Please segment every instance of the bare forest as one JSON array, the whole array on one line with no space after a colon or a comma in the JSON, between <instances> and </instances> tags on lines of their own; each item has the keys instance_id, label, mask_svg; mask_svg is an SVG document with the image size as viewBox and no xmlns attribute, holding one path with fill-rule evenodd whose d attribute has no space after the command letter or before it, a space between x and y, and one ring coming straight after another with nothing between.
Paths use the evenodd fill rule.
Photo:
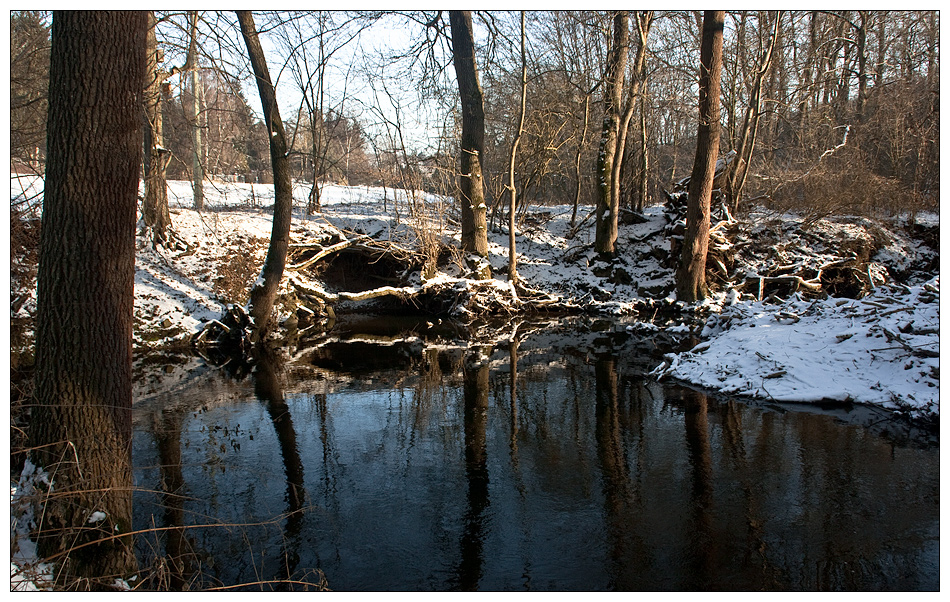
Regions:
<instances>
[{"instance_id":1,"label":"bare forest","mask_svg":"<svg viewBox=\"0 0 950 602\"><path fill-rule=\"evenodd\" d=\"M53 589L203 589L228 583L203 581L171 560L172 534L156 559L144 560L141 544L149 527L133 520L133 405L147 405L148 367L178 356L258 378L258 395L277 416L286 415L281 380L338 342L349 315L421 316L411 336L507 354L514 401L516 349L531 321L610 319L616 332L651 342L652 360L633 369L640 378L779 403L866 404L934 434L939 420L938 275L940 176L939 12L894 10L668 11L187 11L10 12L10 70L12 479L21 489L13 581ZM463 388L486 405L488 373L466 355ZM791 329L783 354L769 341L752 338L764 325ZM290 501L303 486L292 478L296 445L281 441ZM333 580L298 578L283 564L283 584L333 588ZM477 489L469 489L470 514L486 503ZM274 418L280 438L294 427ZM289 522L304 510L288 501ZM460 589L480 587L462 577Z\"/></svg>"}]
</instances>

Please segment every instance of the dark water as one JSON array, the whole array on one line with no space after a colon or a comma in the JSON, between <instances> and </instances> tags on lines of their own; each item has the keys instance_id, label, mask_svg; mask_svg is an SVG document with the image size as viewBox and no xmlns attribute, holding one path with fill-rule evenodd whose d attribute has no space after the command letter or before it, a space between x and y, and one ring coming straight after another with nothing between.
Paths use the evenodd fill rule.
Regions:
<instances>
[{"instance_id":1,"label":"dark water","mask_svg":"<svg viewBox=\"0 0 950 602\"><path fill-rule=\"evenodd\" d=\"M281 366L263 364L243 379L200 366L141 391L135 408L136 528L201 525L197 528L162 530L138 539L143 562L157 568L173 588L272 582L249 589L303 588L280 580L317 582L321 570L334 590L759 590L930 590L939 588L939 444L887 432L888 418L838 410L839 416L717 399L644 377L663 341L631 338L612 325L521 324L515 339L480 347L463 343L456 332L418 325L413 336L371 342L368 337L326 342L319 349L301 350ZM840 420L877 423L874 429Z\"/></svg>"}]
</instances>

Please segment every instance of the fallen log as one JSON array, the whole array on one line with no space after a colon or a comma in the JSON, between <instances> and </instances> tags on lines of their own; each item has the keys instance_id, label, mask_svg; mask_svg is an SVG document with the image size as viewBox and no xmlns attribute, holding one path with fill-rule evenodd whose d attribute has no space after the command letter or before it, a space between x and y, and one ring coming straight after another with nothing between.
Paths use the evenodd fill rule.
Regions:
<instances>
[{"instance_id":1,"label":"fallen log","mask_svg":"<svg viewBox=\"0 0 950 602\"><path fill-rule=\"evenodd\" d=\"M802 289L813 293L817 293L821 292L822 288L821 282L817 279L811 280L807 280L797 275L792 274L790 275L766 276L757 275L747 276L742 288L754 287L756 294L758 300L762 300L766 285L772 283L792 284L792 293Z\"/></svg>"},{"instance_id":2,"label":"fallen log","mask_svg":"<svg viewBox=\"0 0 950 602\"><path fill-rule=\"evenodd\" d=\"M294 250L305 250L316 249L317 253L309 258L299 263L290 265L286 269L290 271L297 271L305 269L320 260L334 253L355 245L365 239L370 238L369 235L364 235L357 238L345 240L337 244L325 247L319 244L309 245L294 245Z\"/></svg>"},{"instance_id":3,"label":"fallen log","mask_svg":"<svg viewBox=\"0 0 950 602\"><path fill-rule=\"evenodd\" d=\"M423 292L423 288L417 287L398 287L386 286L365 291L331 293L319 286L307 282L297 274L290 274L288 278L296 291L322 300L327 303L338 303L342 301L359 301L386 296L396 296L404 300L418 295Z\"/></svg>"}]
</instances>

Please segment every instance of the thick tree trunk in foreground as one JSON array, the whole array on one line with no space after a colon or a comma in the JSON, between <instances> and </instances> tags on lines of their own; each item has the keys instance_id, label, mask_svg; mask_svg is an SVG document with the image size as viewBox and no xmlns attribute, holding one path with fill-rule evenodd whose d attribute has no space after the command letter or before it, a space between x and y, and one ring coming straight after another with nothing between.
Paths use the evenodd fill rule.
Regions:
<instances>
[{"instance_id":1,"label":"thick tree trunk in foreground","mask_svg":"<svg viewBox=\"0 0 950 602\"><path fill-rule=\"evenodd\" d=\"M166 168L171 155L163 146L163 117L161 107L161 88L164 78L159 66L160 61L155 32L156 19L153 12L149 10L146 57L146 77L144 93L145 120L144 129L144 195L142 212L145 225L151 229L154 245L164 245L167 239L167 230L171 227L166 179Z\"/></svg>"},{"instance_id":2,"label":"thick tree trunk in foreground","mask_svg":"<svg viewBox=\"0 0 950 602\"><path fill-rule=\"evenodd\" d=\"M710 226L710 207L720 136L720 82L722 63L722 48L724 21L724 11L704 11L700 61L699 98L700 117L698 129L696 155L688 191L687 226L676 283L677 297L680 301L691 302L704 298L708 293L705 278L705 268Z\"/></svg>"},{"instance_id":3,"label":"thick tree trunk in foreground","mask_svg":"<svg viewBox=\"0 0 950 602\"><path fill-rule=\"evenodd\" d=\"M259 335L266 333L270 325L272 311L276 300L278 288L285 266L288 248L292 213L292 190L290 164L288 157L288 149L276 97L252 15L249 11L236 11L258 85L269 140L275 190L275 204L271 239L259 281L252 290L250 296L250 314Z\"/></svg>"},{"instance_id":4,"label":"thick tree trunk in foreground","mask_svg":"<svg viewBox=\"0 0 950 602\"><path fill-rule=\"evenodd\" d=\"M605 79L604 108L604 115L600 149L597 162L598 193L596 205L596 216L595 251L603 256L612 257L615 252L615 244L618 232L619 193L615 185L615 163L623 160L618 152L621 125L622 99L629 44L629 11L617 11L614 18L614 30Z\"/></svg>"},{"instance_id":5,"label":"thick tree trunk in foreground","mask_svg":"<svg viewBox=\"0 0 950 602\"><path fill-rule=\"evenodd\" d=\"M54 488L38 524L39 555L58 563L56 578L61 586L85 588L107 587L117 578L126 578L137 569L130 532L132 510L131 429L134 241L139 173L142 159L142 105L147 20L145 12L66 11L53 13L48 125L48 152L37 294L35 404L31 411L30 432L33 460L53 477Z\"/></svg>"},{"instance_id":6,"label":"thick tree trunk in foreground","mask_svg":"<svg viewBox=\"0 0 950 602\"><path fill-rule=\"evenodd\" d=\"M469 266L478 278L485 279L492 277L488 260L487 223L487 213L482 180L482 165L484 153L484 119L483 100L474 53L473 30L470 11L450 11L450 23L453 47L453 57L460 94L462 111L462 128L460 146L461 156L460 163L461 245L463 253L468 256Z\"/></svg>"}]
</instances>

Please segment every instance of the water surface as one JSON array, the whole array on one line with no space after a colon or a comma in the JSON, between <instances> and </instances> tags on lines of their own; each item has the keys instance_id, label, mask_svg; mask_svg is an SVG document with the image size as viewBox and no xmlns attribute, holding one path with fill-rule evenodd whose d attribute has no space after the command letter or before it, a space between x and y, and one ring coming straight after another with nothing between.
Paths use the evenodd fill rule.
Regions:
<instances>
[{"instance_id":1,"label":"water surface","mask_svg":"<svg viewBox=\"0 0 950 602\"><path fill-rule=\"evenodd\" d=\"M467 344L457 333L429 323L383 339L350 332L312 349L297 349L292 362L259 364L252 374L237 378L220 369L197 368L172 385L167 377L141 392L135 406L136 527L202 525L198 528L165 530L138 540L144 563L163 563L173 587L255 584L248 589L300 588L323 574L333 590L824 590L937 589L939 585L939 447L935 442L886 434L888 417L846 408L824 413L723 399L646 378L662 341L632 337L614 324L524 324L490 345Z\"/></svg>"}]
</instances>

